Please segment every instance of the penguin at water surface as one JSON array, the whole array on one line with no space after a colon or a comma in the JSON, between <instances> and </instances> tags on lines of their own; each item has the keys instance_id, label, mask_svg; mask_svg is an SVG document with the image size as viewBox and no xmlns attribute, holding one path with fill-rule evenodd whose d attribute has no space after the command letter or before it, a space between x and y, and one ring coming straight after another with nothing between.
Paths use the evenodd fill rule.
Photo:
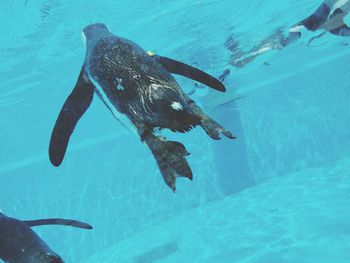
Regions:
<instances>
[{"instance_id":1,"label":"penguin at water surface","mask_svg":"<svg viewBox=\"0 0 350 263\"><path fill-rule=\"evenodd\" d=\"M50 248L48 246L31 228L32 227L44 225L62 225L76 227L86 229L92 229L92 226L85 223L73 220L61 219L43 219L39 220L23 221L13 218L5 216L4 214L0 212L0 259L8 263L62 263L64 262L60 256Z\"/></svg>"},{"instance_id":2,"label":"penguin at water surface","mask_svg":"<svg viewBox=\"0 0 350 263\"><path fill-rule=\"evenodd\" d=\"M59 166L63 160L70 137L77 123L91 103L95 92L118 120L124 115L128 118L142 140L150 149L156 160L165 182L172 190L176 190L176 177L180 176L192 179L192 172L185 156L190 155L181 143L174 141L168 141L163 137L154 135L154 130L167 128L175 132L186 132L199 124L211 138L218 140L222 134L231 139L235 138L231 133L205 114L197 104L186 95L171 74L178 74L193 79L221 92L225 92L225 87L220 81L198 69L175 60L146 52L139 46L131 41L112 34L105 24L98 23L87 26L83 31L86 42L86 56L76 84L72 92L66 100L56 121L51 137L49 149L50 162L55 166Z\"/></svg>"}]
</instances>

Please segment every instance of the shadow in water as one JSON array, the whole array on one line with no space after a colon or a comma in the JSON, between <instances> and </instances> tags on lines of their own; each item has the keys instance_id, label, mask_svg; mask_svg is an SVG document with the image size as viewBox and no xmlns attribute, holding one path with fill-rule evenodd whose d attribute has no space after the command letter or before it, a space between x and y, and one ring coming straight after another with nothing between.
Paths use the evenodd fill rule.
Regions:
<instances>
[{"instance_id":1,"label":"shadow in water","mask_svg":"<svg viewBox=\"0 0 350 263\"><path fill-rule=\"evenodd\" d=\"M176 242L172 241L159 246L152 249L136 257L135 258L134 262L137 263L150 263L155 262L168 256L178 251L178 247Z\"/></svg>"},{"instance_id":2,"label":"shadow in water","mask_svg":"<svg viewBox=\"0 0 350 263\"><path fill-rule=\"evenodd\" d=\"M221 124L227 129L229 129L237 138L233 141L229 141L224 138L220 141L216 142L213 145L215 162L219 178L219 183L224 194L229 195L240 191L255 184L255 180L253 176L247 161L247 153L246 149L247 145L245 139L244 132L238 111L228 111L227 108L235 108L236 102L232 101L219 106L213 110L211 115Z\"/></svg>"}]
</instances>

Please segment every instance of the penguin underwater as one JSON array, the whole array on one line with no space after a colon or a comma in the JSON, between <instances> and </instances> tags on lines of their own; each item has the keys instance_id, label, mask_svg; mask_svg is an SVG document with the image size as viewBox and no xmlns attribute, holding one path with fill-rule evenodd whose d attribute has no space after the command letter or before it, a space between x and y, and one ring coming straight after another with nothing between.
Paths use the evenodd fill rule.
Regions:
<instances>
[{"instance_id":1,"label":"penguin underwater","mask_svg":"<svg viewBox=\"0 0 350 263\"><path fill-rule=\"evenodd\" d=\"M182 143L174 141L167 141L165 137L155 135L153 130L166 128L176 132L187 132L197 125L201 126L208 135L215 140L220 140L220 133L231 139L235 138L232 133L221 126L205 114L198 105L185 94L171 73L185 76L224 93L225 87L220 81L200 70L175 60L165 57L148 53L135 43L112 34L105 24L98 23L87 26L83 31L86 43L86 56L77 81L73 90L66 100L60 112L51 135L49 150L50 161L54 166L58 166L62 163L70 137L77 123L92 102L94 93L99 97L118 120L120 113L126 116L135 128L140 138L149 148L154 156L166 184L175 192L176 176L186 177L192 180L192 172L186 158L189 154Z\"/></svg>"},{"instance_id":2,"label":"penguin underwater","mask_svg":"<svg viewBox=\"0 0 350 263\"><path fill-rule=\"evenodd\" d=\"M52 250L48 246L31 228L32 227L43 225L63 225L86 229L92 229L92 226L85 223L73 220L61 219L46 219L26 221L22 221L14 218L8 217L1 213L0 214L0 259L9 263L59 263L64 262L59 255Z\"/></svg>"}]
</instances>

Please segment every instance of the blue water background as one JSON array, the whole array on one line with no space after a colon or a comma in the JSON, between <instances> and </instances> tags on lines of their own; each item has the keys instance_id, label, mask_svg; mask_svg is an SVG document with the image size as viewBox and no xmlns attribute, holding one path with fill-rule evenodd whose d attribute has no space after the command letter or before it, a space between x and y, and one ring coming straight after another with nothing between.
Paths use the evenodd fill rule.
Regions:
<instances>
[{"instance_id":1,"label":"blue water background","mask_svg":"<svg viewBox=\"0 0 350 263\"><path fill-rule=\"evenodd\" d=\"M178 179L177 193L173 194L165 185L154 160L149 151L136 137L117 122L99 99L95 98L89 110L79 123L72 137L63 166L55 169L49 162L47 152L51 131L61 106L75 83L86 51L80 30L90 23L105 22L113 33L135 41L145 49L189 63L218 76L227 65L229 54L223 45L226 39L232 34L243 49L249 49L278 28L287 28L311 13L320 3L315 0L198 1L168 1L164 0L144 1L77 1L1 0L0 5L0 132L0 208L8 215L23 219L51 217L61 217L78 219L94 224L94 231L49 227L35 228L41 237L68 262L80 262L144 231L203 206L208 213L220 215L226 209L225 204L208 210L206 205L249 192L247 196L257 211L264 195L254 195L254 190L271 181L270 190L263 191L267 199L276 185L296 173L350 156L349 100L350 73L348 40L328 35L319 41L316 47L306 47L302 41L281 51L273 52L241 70L233 69L225 84L228 90L227 95L206 90L198 92L192 97L212 116L238 136L237 140L212 141L199 127L185 135L167 133L168 138L181 140L192 154L188 159L194 174L194 182ZM182 260L196 262L192 259L206 253L207 262L231 262L248 253L232 250L224 242L213 251L203 250ZM300 258L289 261L280 257L285 251L277 250L266 259L266 253L259 254L261 243L251 243L249 254L259 255L255 262L314 262L316 251L307 249ZM143 254L149 260L158 253L164 262L169 254L181 254L181 249L171 243L164 242L164 252L143 253L141 249L129 257L140 262ZM299 199L294 194L283 203L278 195L274 195L275 199L269 198L269 209L275 209L274 200L282 207ZM349 232L350 225L326 219L336 229L337 237ZM236 224L248 229L240 238L254 237L253 232L249 233L249 223L243 215ZM184 90L192 91L193 81L177 77ZM307 191L317 179L301 182L296 188ZM326 239L328 226L317 228L313 232ZM333 207L326 203L318 209L331 215ZM315 191L336 191L337 187L325 189L328 184L322 184ZM280 220L294 220L296 215L284 213ZM349 208L348 202L340 214L346 219ZM349 196L333 194L334 199L349 200ZM315 224L318 219L312 218L301 223ZM179 232L177 242L186 236L187 232ZM176 230L179 226L174 222L166 226ZM316 262L331 262L325 256ZM332 178L336 183L338 173L333 171ZM346 252L335 249L342 256L347 257ZM234 102L230 101L236 97L244 97ZM300 255L298 251L291 251L292 255ZM215 228L208 235L216 235ZM233 230L229 238L236 236Z\"/></svg>"}]
</instances>

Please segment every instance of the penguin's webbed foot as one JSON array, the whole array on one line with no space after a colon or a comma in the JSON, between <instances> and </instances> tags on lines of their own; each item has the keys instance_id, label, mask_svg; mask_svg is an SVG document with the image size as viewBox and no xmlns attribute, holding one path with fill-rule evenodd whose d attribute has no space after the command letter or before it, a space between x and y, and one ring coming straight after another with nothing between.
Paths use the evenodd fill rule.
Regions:
<instances>
[{"instance_id":1,"label":"penguin's webbed foot","mask_svg":"<svg viewBox=\"0 0 350 263\"><path fill-rule=\"evenodd\" d=\"M145 140L152 152L156 160L165 182L175 193L176 189L176 177L186 177L191 180L193 177L191 169L186 159L185 159L189 154L185 148L181 143L173 141L167 141L163 138L157 137L154 136L151 140Z\"/></svg>"},{"instance_id":2,"label":"penguin's webbed foot","mask_svg":"<svg viewBox=\"0 0 350 263\"><path fill-rule=\"evenodd\" d=\"M193 177L191 169L185 157L189 155L189 154L185 148L181 143L173 141L162 141L157 149L153 153L156 159L164 180L167 185L175 192L176 190L176 177L186 177L191 180Z\"/></svg>"},{"instance_id":3,"label":"penguin's webbed foot","mask_svg":"<svg viewBox=\"0 0 350 263\"><path fill-rule=\"evenodd\" d=\"M189 105L191 109L201 120L201 121L200 125L211 138L215 140L219 140L220 138L220 134L222 134L231 139L235 139L236 137L229 131L224 128L219 124L204 113L202 110L193 100L189 99Z\"/></svg>"},{"instance_id":4,"label":"penguin's webbed foot","mask_svg":"<svg viewBox=\"0 0 350 263\"><path fill-rule=\"evenodd\" d=\"M224 128L219 124L215 121L207 116L204 116L203 120L202 121L201 126L204 130L211 138L215 140L219 140L221 139L220 134L222 134L228 138L231 139L235 139L236 137L229 131Z\"/></svg>"}]
</instances>

